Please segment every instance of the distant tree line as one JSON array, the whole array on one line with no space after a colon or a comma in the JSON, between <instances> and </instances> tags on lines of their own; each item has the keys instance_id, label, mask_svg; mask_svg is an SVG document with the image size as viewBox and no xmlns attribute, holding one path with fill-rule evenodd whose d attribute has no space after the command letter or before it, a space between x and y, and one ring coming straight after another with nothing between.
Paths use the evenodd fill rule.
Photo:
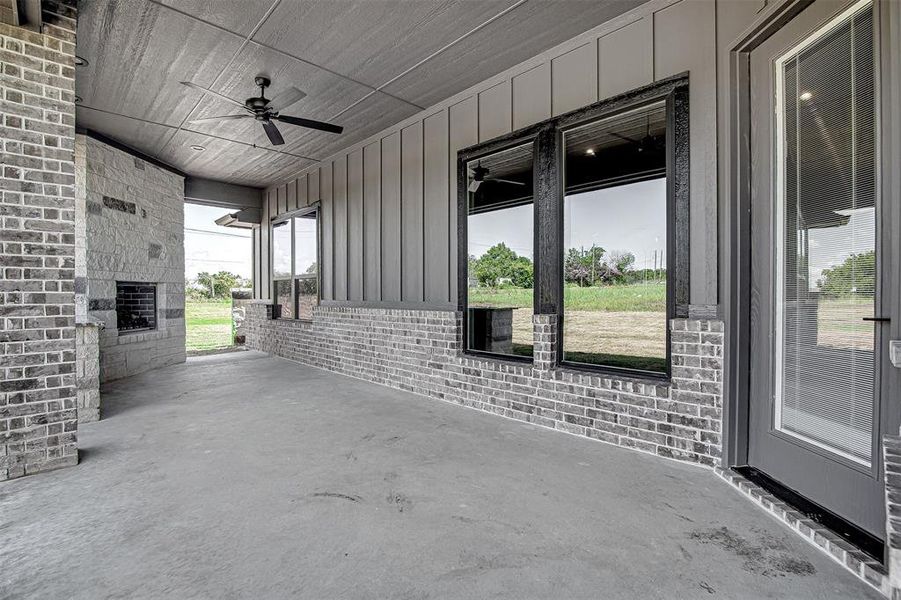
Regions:
<instances>
[{"instance_id":1,"label":"distant tree line","mask_svg":"<svg viewBox=\"0 0 901 600\"><path fill-rule=\"evenodd\" d=\"M840 264L823 270L820 278L817 282L819 290L827 297L845 297L855 294L870 296L875 295L876 254L873 250L857 254L851 254Z\"/></svg>"},{"instance_id":2,"label":"distant tree line","mask_svg":"<svg viewBox=\"0 0 901 600\"><path fill-rule=\"evenodd\" d=\"M195 278L186 280L186 296L192 299L205 299L209 300L231 298L230 293L233 288L249 288L253 286L251 280L230 272L222 271L211 273L203 271L199 273Z\"/></svg>"},{"instance_id":3,"label":"distant tree line","mask_svg":"<svg viewBox=\"0 0 901 600\"><path fill-rule=\"evenodd\" d=\"M665 268L653 269L635 269L635 257L633 253L625 251L608 251L598 245L593 245L588 249L569 248L564 259L564 280L567 284L582 287L590 287L604 285L625 284L659 280L665 276ZM489 248L481 257L469 256L469 275L479 287L509 287L531 288L534 283L534 267L531 259L519 255L503 243L499 243Z\"/></svg>"}]
</instances>

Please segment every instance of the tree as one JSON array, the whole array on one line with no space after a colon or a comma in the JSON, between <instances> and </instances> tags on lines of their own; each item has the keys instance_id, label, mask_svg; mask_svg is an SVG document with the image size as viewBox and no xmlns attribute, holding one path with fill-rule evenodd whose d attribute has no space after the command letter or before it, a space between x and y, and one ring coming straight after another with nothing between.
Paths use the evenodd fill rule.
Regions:
<instances>
[{"instance_id":1,"label":"tree","mask_svg":"<svg viewBox=\"0 0 901 600\"><path fill-rule=\"evenodd\" d=\"M626 282L635 262L634 254L626 251L614 251L608 252L600 246L592 245L588 250L571 248L567 252L564 263L564 280L568 283L574 284L584 287L589 287L604 284L616 284Z\"/></svg>"},{"instance_id":2,"label":"tree","mask_svg":"<svg viewBox=\"0 0 901 600\"><path fill-rule=\"evenodd\" d=\"M201 296L208 298L225 298L229 297L231 288L249 287L250 283L245 279L238 275L225 271L220 271L214 274L206 272L199 273L195 279L196 284L203 290Z\"/></svg>"},{"instance_id":3,"label":"tree","mask_svg":"<svg viewBox=\"0 0 901 600\"><path fill-rule=\"evenodd\" d=\"M631 269L635 261L635 257L632 253L624 251L611 251L606 257L602 264L601 277L601 281L605 283L622 283L626 280L626 275Z\"/></svg>"},{"instance_id":4,"label":"tree","mask_svg":"<svg viewBox=\"0 0 901 600\"><path fill-rule=\"evenodd\" d=\"M478 266L478 259L474 255L470 254L468 257L468 286L471 287L475 286L477 284L477 280L475 276L475 272Z\"/></svg>"},{"instance_id":5,"label":"tree","mask_svg":"<svg viewBox=\"0 0 901 600\"><path fill-rule=\"evenodd\" d=\"M532 288L534 284L534 271L533 264L527 257L518 257L516 261L511 265L510 278L513 285L520 288Z\"/></svg>"},{"instance_id":6,"label":"tree","mask_svg":"<svg viewBox=\"0 0 901 600\"><path fill-rule=\"evenodd\" d=\"M533 265L529 258L519 256L502 242L490 248L479 258L470 257L470 272L475 278L479 285L487 287L497 287L506 280L516 287L532 288L534 278Z\"/></svg>"},{"instance_id":7,"label":"tree","mask_svg":"<svg viewBox=\"0 0 901 600\"><path fill-rule=\"evenodd\" d=\"M591 273L590 265L586 264L583 254L577 248L570 248L567 253L564 263L564 280L568 283L577 284L580 286L585 286L587 281L589 281Z\"/></svg>"},{"instance_id":8,"label":"tree","mask_svg":"<svg viewBox=\"0 0 901 600\"><path fill-rule=\"evenodd\" d=\"M821 278L817 282L820 291L825 295L831 297L840 297L854 294L871 295L875 294L875 273L876 261L875 250L862 253L849 255L841 264L823 270Z\"/></svg>"},{"instance_id":9,"label":"tree","mask_svg":"<svg viewBox=\"0 0 901 600\"><path fill-rule=\"evenodd\" d=\"M588 250L572 248L568 249L564 264L564 278L566 282L577 284L581 286L593 286L598 282L605 270L604 257L606 252L604 248L593 244Z\"/></svg>"}]
</instances>

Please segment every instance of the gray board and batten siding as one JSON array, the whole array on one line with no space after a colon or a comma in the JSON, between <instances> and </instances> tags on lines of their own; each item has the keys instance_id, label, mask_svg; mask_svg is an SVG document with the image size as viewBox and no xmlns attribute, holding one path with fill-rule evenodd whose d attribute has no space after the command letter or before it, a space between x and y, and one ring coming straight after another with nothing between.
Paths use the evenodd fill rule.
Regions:
<instances>
[{"instance_id":1,"label":"gray board and batten siding","mask_svg":"<svg viewBox=\"0 0 901 600\"><path fill-rule=\"evenodd\" d=\"M336 303L375 307L456 309L457 302L457 151L676 74L690 74L690 185L691 261L690 301L693 306L708 307L718 304L718 201L717 120L726 118L718 109L717 48L724 48L755 20L764 1L659 0L651 2L487 80L400 123L263 192L263 222L318 200L322 207L322 300L325 305ZM269 230L264 227L254 232L256 298L270 299Z\"/></svg>"}]
</instances>

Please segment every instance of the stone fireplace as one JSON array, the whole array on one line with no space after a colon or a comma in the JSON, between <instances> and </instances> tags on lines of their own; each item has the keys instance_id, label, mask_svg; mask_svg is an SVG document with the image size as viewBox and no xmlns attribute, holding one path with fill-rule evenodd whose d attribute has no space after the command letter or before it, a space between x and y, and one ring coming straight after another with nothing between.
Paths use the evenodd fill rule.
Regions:
<instances>
[{"instance_id":1,"label":"stone fireplace","mask_svg":"<svg viewBox=\"0 0 901 600\"><path fill-rule=\"evenodd\" d=\"M104 382L185 361L184 286L184 181L181 176L85 134L76 136L76 262L75 283L77 316L104 324L98 332L99 360L99 381Z\"/></svg>"},{"instance_id":2,"label":"stone fireplace","mask_svg":"<svg viewBox=\"0 0 901 600\"><path fill-rule=\"evenodd\" d=\"M120 335L135 332L156 330L157 317L157 291L155 283L126 282L116 281L116 314L117 330Z\"/></svg>"}]
</instances>

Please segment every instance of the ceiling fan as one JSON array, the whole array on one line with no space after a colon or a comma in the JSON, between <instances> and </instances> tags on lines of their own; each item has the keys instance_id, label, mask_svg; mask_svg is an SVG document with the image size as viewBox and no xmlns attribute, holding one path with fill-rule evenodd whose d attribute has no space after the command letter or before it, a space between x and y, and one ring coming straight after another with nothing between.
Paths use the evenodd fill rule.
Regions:
<instances>
[{"instance_id":1,"label":"ceiling fan","mask_svg":"<svg viewBox=\"0 0 901 600\"><path fill-rule=\"evenodd\" d=\"M526 184L522 182L500 178L488 177L490 170L486 167L482 167L479 162L478 165L472 170L470 172L472 179L468 187L469 192L475 193L479 188L483 182L492 181L521 186L525 186Z\"/></svg>"},{"instance_id":2,"label":"ceiling fan","mask_svg":"<svg viewBox=\"0 0 901 600\"><path fill-rule=\"evenodd\" d=\"M635 145L637 153L646 151L650 152L659 151L664 148L664 144L661 144L660 140L650 134L650 117L648 117L647 122L646 135L639 139L635 139L613 131L608 132L613 136Z\"/></svg>"},{"instance_id":3,"label":"ceiling fan","mask_svg":"<svg viewBox=\"0 0 901 600\"><path fill-rule=\"evenodd\" d=\"M242 108L247 112L239 114L226 115L192 120L191 123L199 123L250 118L255 119L261 123L272 145L284 145L284 139L273 121L277 121L316 130L339 134L343 132L343 127L319 121L280 114L280 111L304 98L306 94L292 85L270 100L265 97L265 89L270 86L271 82L267 77L258 76L253 80L260 89L260 97L250 97L243 103L213 91L191 82L180 82L184 85Z\"/></svg>"}]
</instances>

